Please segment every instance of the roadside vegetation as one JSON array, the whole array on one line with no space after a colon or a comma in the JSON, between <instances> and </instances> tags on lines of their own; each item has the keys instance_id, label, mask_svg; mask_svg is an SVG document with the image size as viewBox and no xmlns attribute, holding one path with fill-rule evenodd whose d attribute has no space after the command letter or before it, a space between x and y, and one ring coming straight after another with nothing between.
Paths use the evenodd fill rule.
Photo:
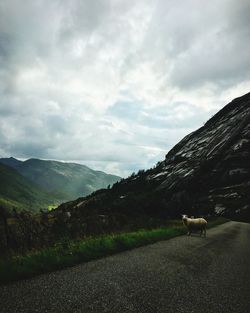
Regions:
<instances>
[{"instance_id":1,"label":"roadside vegetation","mask_svg":"<svg viewBox=\"0 0 250 313\"><path fill-rule=\"evenodd\" d=\"M0 283L2 284L17 280L34 276L39 274L53 271L106 256L123 251L146 245L162 240L166 240L187 233L180 220L170 220L164 227L153 229L142 229L132 232L118 233L99 236L94 238L90 237L80 240L71 240L65 237L53 246L39 250L31 251L23 255L18 254L0 259ZM209 228L229 221L227 219L219 217L220 218L209 218Z\"/></svg>"}]
</instances>

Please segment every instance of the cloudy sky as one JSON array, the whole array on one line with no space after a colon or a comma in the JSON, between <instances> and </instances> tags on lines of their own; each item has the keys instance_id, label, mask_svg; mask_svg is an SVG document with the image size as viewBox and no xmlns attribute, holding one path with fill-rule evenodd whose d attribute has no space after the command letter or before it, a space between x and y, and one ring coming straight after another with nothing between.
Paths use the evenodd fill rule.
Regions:
<instances>
[{"instance_id":1,"label":"cloudy sky","mask_svg":"<svg viewBox=\"0 0 250 313\"><path fill-rule=\"evenodd\" d=\"M250 91L250 0L244 0L151 0L0 0L0 157L12 156L24 159L32 157L78 162L107 172L125 176L139 169L150 167L163 158L168 150L172 147L185 135L199 127L217 111L234 98Z\"/></svg>"}]
</instances>

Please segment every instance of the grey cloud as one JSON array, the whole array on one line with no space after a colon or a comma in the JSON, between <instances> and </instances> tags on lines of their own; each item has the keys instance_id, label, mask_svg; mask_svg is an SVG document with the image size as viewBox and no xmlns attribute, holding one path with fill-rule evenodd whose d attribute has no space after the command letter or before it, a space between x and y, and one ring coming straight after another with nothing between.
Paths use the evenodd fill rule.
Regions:
<instances>
[{"instance_id":1,"label":"grey cloud","mask_svg":"<svg viewBox=\"0 0 250 313\"><path fill-rule=\"evenodd\" d=\"M108 108L107 113L115 116L119 118L126 119L137 120L137 119L141 112L143 108L143 104L135 103L137 102L130 102L126 101L128 102L119 102L115 103L110 107Z\"/></svg>"},{"instance_id":2,"label":"grey cloud","mask_svg":"<svg viewBox=\"0 0 250 313\"><path fill-rule=\"evenodd\" d=\"M109 1L99 0L94 1L88 0L82 1L78 0L74 0L63 6L64 16L62 22L60 33L62 39L69 38L75 35L81 35L85 33L90 34L99 27L103 23L107 20L107 13L110 12L110 5Z\"/></svg>"},{"instance_id":3,"label":"grey cloud","mask_svg":"<svg viewBox=\"0 0 250 313\"><path fill-rule=\"evenodd\" d=\"M196 89L207 83L217 84L222 88L227 88L244 80L250 79L250 67L249 63L250 47L249 41L250 29L250 4L248 0L233 1L220 1L216 0L207 2L203 2L195 0L189 0L187 1L159 1L153 15L149 29L144 41L143 54L150 60L154 62L156 55L161 64L156 66L157 70L162 77L165 75L167 81L171 83L173 87Z\"/></svg>"},{"instance_id":4,"label":"grey cloud","mask_svg":"<svg viewBox=\"0 0 250 313\"><path fill-rule=\"evenodd\" d=\"M172 70L171 77L173 84L177 84L182 87L196 87L204 83L210 82L214 84L220 84L225 88L233 85L243 80L250 79L250 66L249 62L250 46L248 39L250 34L250 11L249 2L246 7L246 1L237 1L237 10L230 9L230 14L225 16L222 12L218 19L215 19L211 16L210 28L203 33L198 42L191 40L190 48L185 51L183 55L174 60L174 65ZM227 2L224 2L224 6L219 7L222 10L228 11L227 6ZM212 23L216 23L213 28Z\"/></svg>"},{"instance_id":5,"label":"grey cloud","mask_svg":"<svg viewBox=\"0 0 250 313\"><path fill-rule=\"evenodd\" d=\"M108 108L107 115L114 116L122 120L127 120L131 123L136 123L149 128L170 129L185 129L189 128L198 127L201 123L206 121L208 117L208 114L202 110L199 109L192 104L187 102L178 102L168 103L159 107L155 108L144 108L144 105L142 103L132 102L117 102L112 106ZM211 115L215 112L213 111L209 114Z\"/></svg>"},{"instance_id":6,"label":"grey cloud","mask_svg":"<svg viewBox=\"0 0 250 313\"><path fill-rule=\"evenodd\" d=\"M24 142L18 142L14 144L16 145L10 145L8 148L8 155L15 156L19 158L44 158L48 159L47 149L47 145L43 145L45 144L40 142L36 142L27 140Z\"/></svg>"},{"instance_id":7,"label":"grey cloud","mask_svg":"<svg viewBox=\"0 0 250 313\"><path fill-rule=\"evenodd\" d=\"M44 120L45 127L49 133L53 133L53 134L57 133L64 134L68 132L70 122L65 118L63 116L57 115L48 115L50 116L46 117L45 122Z\"/></svg>"}]
</instances>

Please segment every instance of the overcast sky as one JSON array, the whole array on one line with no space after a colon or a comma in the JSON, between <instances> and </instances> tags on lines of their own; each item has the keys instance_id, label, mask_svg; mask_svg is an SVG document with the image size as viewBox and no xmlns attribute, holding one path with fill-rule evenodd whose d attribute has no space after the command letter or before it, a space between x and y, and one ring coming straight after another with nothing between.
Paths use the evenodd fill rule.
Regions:
<instances>
[{"instance_id":1,"label":"overcast sky","mask_svg":"<svg viewBox=\"0 0 250 313\"><path fill-rule=\"evenodd\" d=\"M0 0L0 157L12 156L24 159L32 157L78 162L107 172L125 176L139 169L148 168L164 158L166 152L184 136L201 126L217 111L234 98L250 91L250 0L184 0L56 0Z\"/></svg>"}]
</instances>

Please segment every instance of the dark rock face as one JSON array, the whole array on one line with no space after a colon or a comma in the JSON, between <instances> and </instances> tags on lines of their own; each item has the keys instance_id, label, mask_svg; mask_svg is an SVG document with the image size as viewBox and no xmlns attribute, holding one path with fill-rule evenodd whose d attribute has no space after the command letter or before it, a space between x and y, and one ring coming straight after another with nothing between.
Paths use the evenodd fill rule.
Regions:
<instances>
[{"instance_id":1,"label":"dark rock face","mask_svg":"<svg viewBox=\"0 0 250 313\"><path fill-rule=\"evenodd\" d=\"M159 188L163 188L175 191L179 189L185 189L194 197L194 206L198 208L204 208L205 213L212 213L223 214L231 216L235 214L244 215L249 208L250 190L250 93L234 100L225 107L212 118L201 128L186 137L168 153L165 160L161 166L163 170Z\"/></svg>"},{"instance_id":2,"label":"dark rock face","mask_svg":"<svg viewBox=\"0 0 250 313\"><path fill-rule=\"evenodd\" d=\"M242 219L250 219L250 93L234 100L215 115L201 128L185 137L167 154L165 160L158 163L156 167L145 171L141 171L122 181L113 185L110 190L104 190L93 194L84 200L80 199L70 203L62 205L61 209L81 210L83 214L92 210L96 213L107 214L118 214L130 216L143 214L153 216L179 217L180 212L195 215L218 214L231 217L236 216Z\"/></svg>"}]
</instances>

